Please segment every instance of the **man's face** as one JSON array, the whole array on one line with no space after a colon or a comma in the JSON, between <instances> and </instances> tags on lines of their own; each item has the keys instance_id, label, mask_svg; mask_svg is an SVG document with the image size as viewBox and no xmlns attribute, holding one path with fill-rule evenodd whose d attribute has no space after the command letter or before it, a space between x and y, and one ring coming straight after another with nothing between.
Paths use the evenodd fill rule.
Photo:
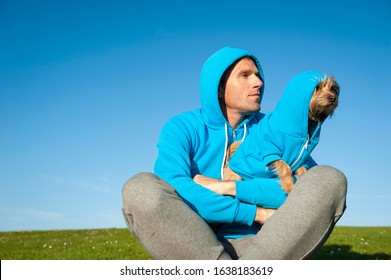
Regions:
<instances>
[{"instance_id":1,"label":"man's face","mask_svg":"<svg viewBox=\"0 0 391 280\"><path fill-rule=\"evenodd\" d=\"M263 83L260 78L259 72L253 60L249 58L242 58L233 68L225 84L225 92L223 97L224 101L225 109L228 118L235 116L244 116L258 112L260 109L260 94Z\"/></svg>"}]
</instances>

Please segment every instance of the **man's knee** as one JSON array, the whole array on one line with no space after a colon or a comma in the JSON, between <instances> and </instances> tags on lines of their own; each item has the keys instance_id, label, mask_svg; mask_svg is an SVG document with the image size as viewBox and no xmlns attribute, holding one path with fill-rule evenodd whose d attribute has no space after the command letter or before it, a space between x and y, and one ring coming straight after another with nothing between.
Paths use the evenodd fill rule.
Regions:
<instances>
[{"instance_id":1,"label":"man's knee","mask_svg":"<svg viewBox=\"0 0 391 280\"><path fill-rule=\"evenodd\" d=\"M155 176L154 174L146 172L142 172L144 173L139 173L131 177L124 185L122 191L122 195L124 200L133 199L136 194L137 196L137 192L138 192L142 191L143 187L144 186L146 181L148 181L151 177Z\"/></svg>"},{"instance_id":2,"label":"man's knee","mask_svg":"<svg viewBox=\"0 0 391 280\"><path fill-rule=\"evenodd\" d=\"M136 208L142 211L154 211L155 208L163 207L167 200L167 197L172 196L178 197L175 191L172 187L159 177L152 173L147 172L143 172L135 175L128 180L125 184L122 191L123 199L123 207L128 210Z\"/></svg>"},{"instance_id":3,"label":"man's knee","mask_svg":"<svg viewBox=\"0 0 391 280\"><path fill-rule=\"evenodd\" d=\"M156 175L152 173L147 172L143 172L135 175L128 180L124 185L122 190L123 206L124 209L129 210L134 207L138 205L145 205L145 200L147 197L151 197L150 191L151 191L153 183L156 179Z\"/></svg>"},{"instance_id":4,"label":"man's knee","mask_svg":"<svg viewBox=\"0 0 391 280\"><path fill-rule=\"evenodd\" d=\"M318 165L320 166L313 167L311 170L315 175L319 177L318 180L326 185L328 191L334 193L332 194L337 195L346 196L347 184L347 179L345 175L339 170L333 167L324 165Z\"/></svg>"},{"instance_id":5,"label":"man's knee","mask_svg":"<svg viewBox=\"0 0 391 280\"><path fill-rule=\"evenodd\" d=\"M321 188L318 190L322 195L323 200L329 201L329 203L335 207L337 216L342 214L346 207L347 181L347 179L343 172L335 168L330 166L321 165L311 168L311 169L318 183L313 185L317 185Z\"/></svg>"}]
</instances>

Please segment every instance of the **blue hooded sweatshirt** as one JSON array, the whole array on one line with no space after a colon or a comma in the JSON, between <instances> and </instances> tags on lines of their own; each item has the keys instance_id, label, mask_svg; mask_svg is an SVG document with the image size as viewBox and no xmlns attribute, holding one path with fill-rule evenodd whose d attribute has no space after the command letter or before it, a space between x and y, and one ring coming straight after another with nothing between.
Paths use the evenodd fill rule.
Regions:
<instances>
[{"instance_id":1,"label":"blue hooded sweatshirt","mask_svg":"<svg viewBox=\"0 0 391 280\"><path fill-rule=\"evenodd\" d=\"M281 159L291 166L292 171L297 170L301 165L309 168L316 164L309 155L318 143L321 129L321 124L313 123L309 127L308 116L310 101L313 93L317 84L325 79L322 73L314 71L308 71L299 74L290 80L283 94L274 111L266 115L254 128L257 131L241 143L229 161L229 167L245 180L255 177L275 177L274 173L266 166L270 163Z\"/></svg>"},{"instance_id":2,"label":"blue hooded sweatshirt","mask_svg":"<svg viewBox=\"0 0 391 280\"><path fill-rule=\"evenodd\" d=\"M175 116L164 125L157 144L158 154L155 164L154 173L173 186L185 202L208 223L222 223L216 236L227 238L236 238L256 234L260 227L254 220L257 205L267 208L278 208L286 200L286 195L280 186L276 178L254 178L250 180L236 182L236 197L219 195L197 184L193 180L194 176L199 174L221 180L223 166L227 148L235 141L242 140L251 134L256 125L265 115L258 112L249 116L234 130L225 118L221 111L218 99L218 85L223 74L228 67L243 57L250 57L255 61L263 82L265 81L261 66L253 54L245 50L230 47L226 47L213 54L205 63L201 71L200 86L201 108ZM263 87L260 93L263 94Z\"/></svg>"}]
</instances>

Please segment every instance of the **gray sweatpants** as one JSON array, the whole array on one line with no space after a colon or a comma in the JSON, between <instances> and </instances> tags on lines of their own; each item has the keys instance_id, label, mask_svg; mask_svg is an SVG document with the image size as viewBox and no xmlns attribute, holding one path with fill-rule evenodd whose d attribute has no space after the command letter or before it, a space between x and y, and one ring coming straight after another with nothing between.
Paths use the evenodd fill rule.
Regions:
<instances>
[{"instance_id":1,"label":"gray sweatpants","mask_svg":"<svg viewBox=\"0 0 391 280\"><path fill-rule=\"evenodd\" d=\"M317 166L312 168L297 181L296 185L285 202L267 221L261 228L257 235L249 237L219 241L207 223L186 204L169 184L151 173L140 173L129 179L123 189L123 211L126 222L131 233L138 238L149 254L156 259L260 259L268 260L279 259L309 259L322 246L332 232L334 226L345 210L347 180L343 173L334 168L327 166Z\"/></svg>"}]
</instances>

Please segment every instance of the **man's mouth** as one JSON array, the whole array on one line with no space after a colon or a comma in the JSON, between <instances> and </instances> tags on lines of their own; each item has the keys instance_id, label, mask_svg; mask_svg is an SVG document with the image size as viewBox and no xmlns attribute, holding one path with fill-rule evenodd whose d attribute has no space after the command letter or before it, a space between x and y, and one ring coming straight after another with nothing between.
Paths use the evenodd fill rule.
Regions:
<instances>
[{"instance_id":1,"label":"man's mouth","mask_svg":"<svg viewBox=\"0 0 391 280\"><path fill-rule=\"evenodd\" d=\"M254 96L259 97L260 95L260 93L256 92L254 93L249 94L249 96Z\"/></svg>"}]
</instances>

